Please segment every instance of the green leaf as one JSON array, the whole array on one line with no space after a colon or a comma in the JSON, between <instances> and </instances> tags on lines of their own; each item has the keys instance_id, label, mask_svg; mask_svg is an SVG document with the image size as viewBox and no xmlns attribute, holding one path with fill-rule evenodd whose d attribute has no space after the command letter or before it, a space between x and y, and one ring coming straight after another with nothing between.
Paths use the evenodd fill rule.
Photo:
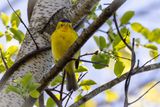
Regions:
<instances>
[{"instance_id":1,"label":"green leaf","mask_svg":"<svg viewBox=\"0 0 160 107\"><path fill-rule=\"evenodd\" d=\"M106 90L105 92L106 98L105 98L108 103L112 103L116 102L119 98L119 97L118 93L115 92L111 90Z\"/></svg>"},{"instance_id":2,"label":"green leaf","mask_svg":"<svg viewBox=\"0 0 160 107\"><path fill-rule=\"evenodd\" d=\"M1 20L2 18L2 24L3 22L4 26L7 26L9 22L9 16L8 16L4 13L2 12L0 15Z\"/></svg>"},{"instance_id":3,"label":"green leaf","mask_svg":"<svg viewBox=\"0 0 160 107\"><path fill-rule=\"evenodd\" d=\"M99 37L97 36L95 36L93 37L98 47L99 47L100 43L99 42Z\"/></svg>"},{"instance_id":4,"label":"green leaf","mask_svg":"<svg viewBox=\"0 0 160 107\"><path fill-rule=\"evenodd\" d=\"M8 31L5 32L6 40L8 42L12 40L12 34Z\"/></svg>"},{"instance_id":5,"label":"green leaf","mask_svg":"<svg viewBox=\"0 0 160 107\"><path fill-rule=\"evenodd\" d=\"M63 79L61 75L57 75L59 76L56 76L54 80L51 82L51 86L53 86L57 85L57 84L62 82L62 78Z\"/></svg>"},{"instance_id":6,"label":"green leaf","mask_svg":"<svg viewBox=\"0 0 160 107\"><path fill-rule=\"evenodd\" d=\"M0 44L0 48L3 52L3 48L4 49L2 44Z\"/></svg>"},{"instance_id":7,"label":"green leaf","mask_svg":"<svg viewBox=\"0 0 160 107\"><path fill-rule=\"evenodd\" d=\"M143 26L139 23L135 22L136 23L132 23L131 26L134 31L138 33L140 33L147 39L152 42L156 42L156 43L160 44L160 37L159 39L160 35L160 28L157 28L152 31L151 31L147 28Z\"/></svg>"},{"instance_id":8,"label":"green leaf","mask_svg":"<svg viewBox=\"0 0 160 107\"><path fill-rule=\"evenodd\" d=\"M33 81L32 82L28 88L29 92L34 90L38 88L40 85L40 84Z\"/></svg>"},{"instance_id":9,"label":"green leaf","mask_svg":"<svg viewBox=\"0 0 160 107\"><path fill-rule=\"evenodd\" d=\"M36 89L37 89L37 87L41 84L34 82L34 79L31 73L29 72L27 73L21 78L20 77L14 80L14 81L16 85L12 86L11 84L6 90L6 92L12 91L17 93L23 97L23 98L27 98L30 94L33 98L38 98L40 94Z\"/></svg>"},{"instance_id":10,"label":"green leaf","mask_svg":"<svg viewBox=\"0 0 160 107\"><path fill-rule=\"evenodd\" d=\"M19 25L20 24L20 21L19 18L17 17L17 15L20 17L21 16L21 13L20 10L16 10L16 14L15 14L15 12L14 12L11 14L11 23L13 28L17 28ZM16 15L16 14L18 14Z\"/></svg>"},{"instance_id":11,"label":"green leaf","mask_svg":"<svg viewBox=\"0 0 160 107\"><path fill-rule=\"evenodd\" d=\"M95 85L97 83L95 81L91 80L84 80L82 81L81 81L79 85L82 86L88 86Z\"/></svg>"},{"instance_id":12,"label":"green leaf","mask_svg":"<svg viewBox=\"0 0 160 107\"><path fill-rule=\"evenodd\" d=\"M0 37L4 36L4 33L2 32L0 32Z\"/></svg>"},{"instance_id":13,"label":"green leaf","mask_svg":"<svg viewBox=\"0 0 160 107\"><path fill-rule=\"evenodd\" d=\"M7 58L7 64L9 68L14 64L14 62L11 58Z\"/></svg>"},{"instance_id":14,"label":"green leaf","mask_svg":"<svg viewBox=\"0 0 160 107\"><path fill-rule=\"evenodd\" d=\"M15 46L13 45L9 47L6 52L8 54L11 56L15 55L16 54L18 50L18 46Z\"/></svg>"},{"instance_id":15,"label":"green leaf","mask_svg":"<svg viewBox=\"0 0 160 107\"><path fill-rule=\"evenodd\" d=\"M19 30L13 29L15 28L10 28L10 31L15 35L13 36L17 41L18 39L19 43L22 43L24 39L25 35L24 37L24 33Z\"/></svg>"},{"instance_id":16,"label":"green leaf","mask_svg":"<svg viewBox=\"0 0 160 107\"><path fill-rule=\"evenodd\" d=\"M21 93L21 90L18 88L14 86L10 85L6 88L5 92L7 93L11 92L11 91L16 93L19 94Z\"/></svg>"},{"instance_id":17,"label":"green leaf","mask_svg":"<svg viewBox=\"0 0 160 107\"><path fill-rule=\"evenodd\" d=\"M117 77L120 77L125 67L126 66L122 63L124 62L122 62L118 60L117 60L114 66L114 72Z\"/></svg>"},{"instance_id":18,"label":"green leaf","mask_svg":"<svg viewBox=\"0 0 160 107\"><path fill-rule=\"evenodd\" d=\"M91 88L91 86L82 86L81 88L86 91L90 90Z\"/></svg>"},{"instance_id":19,"label":"green leaf","mask_svg":"<svg viewBox=\"0 0 160 107\"><path fill-rule=\"evenodd\" d=\"M38 98L40 95L40 93L36 90L34 90L30 92L30 96L34 98Z\"/></svg>"},{"instance_id":20,"label":"green leaf","mask_svg":"<svg viewBox=\"0 0 160 107\"><path fill-rule=\"evenodd\" d=\"M141 23L135 22L131 24L131 28L136 32L140 33L143 28L144 27L140 24Z\"/></svg>"},{"instance_id":21,"label":"green leaf","mask_svg":"<svg viewBox=\"0 0 160 107\"><path fill-rule=\"evenodd\" d=\"M52 98L48 98L46 105L46 107L55 107L56 106L54 100L53 102Z\"/></svg>"},{"instance_id":22,"label":"green leaf","mask_svg":"<svg viewBox=\"0 0 160 107\"><path fill-rule=\"evenodd\" d=\"M31 86L29 85L32 85L33 80L32 73L29 72L27 73L23 76L21 80L21 84L23 87L23 88L27 89Z\"/></svg>"},{"instance_id":23,"label":"green leaf","mask_svg":"<svg viewBox=\"0 0 160 107\"><path fill-rule=\"evenodd\" d=\"M145 44L144 47L154 50L158 50L157 46L153 44Z\"/></svg>"},{"instance_id":24,"label":"green leaf","mask_svg":"<svg viewBox=\"0 0 160 107\"><path fill-rule=\"evenodd\" d=\"M100 54L94 55L92 56L91 61L92 61L97 63L93 63L94 68L99 69L101 69L108 66L110 59L110 57L106 54L102 53L98 53Z\"/></svg>"},{"instance_id":25,"label":"green leaf","mask_svg":"<svg viewBox=\"0 0 160 107\"><path fill-rule=\"evenodd\" d=\"M116 37L113 42L113 48L118 51L119 50L127 46L123 43L123 42L119 36L116 36ZM127 36L127 40L126 38L128 44L130 40Z\"/></svg>"},{"instance_id":26,"label":"green leaf","mask_svg":"<svg viewBox=\"0 0 160 107\"><path fill-rule=\"evenodd\" d=\"M107 48L107 44L105 38L103 36L99 36L98 38L98 36L94 36L94 39L97 45L101 51L106 48Z\"/></svg>"},{"instance_id":27,"label":"green leaf","mask_svg":"<svg viewBox=\"0 0 160 107\"><path fill-rule=\"evenodd\" d=\"M106 48L107 46L107 44L105 38L102 36L99 37L100 46L100 50L102 50Z\"/></svg>"},{"instance_id":28,"label":"green leaf","mask_svg":"<svg viewBox=\"0 0 160 107\"><path fill-rule=\"evenodd\" d=\"M113 44L112 44L114 49L118 51L119 50L127 46L123 43L123 42L119 36L118 34L114 39ZM120 30L121 34L123 37L123 38L126 42L128 45L130 42L130 33L128 29L124 27L125 28L123 28Z\"/></svg>"},{"instance_id":29,"label":"green leaf","mask_svg":"<svg viewBox=\"0 0 160 107\"><path fill-rule=\"evenodd\" d=\"M158 57L157 56L159 55L157 50L150 50L149 53L151 57L157 59Z\"/></svg>"},{"instance_id":30,"label":"green leaf","mask_svg":"<svg viewBox=\"0 0 160 107\"><path fill-rule=\"evenodd\" d=\"M1 62L0 67L0 73L5 71L6 70L3 64Z\"/></svg>"},{"instance_id":31,"label":"green leaf","mask_svg":"<svg viewBox=\"0 0 160 107\"><path fill-rule=\"evenodd\" d=\"M153 42L155 42L159 44L160 44L160 28L158 28L154 29L151 33L150 38L149 40Z\"/></svg>"},{"instance_id":32,"label":"green leaf","mask_svg":"<svg viewBox=\"0 0 160 107\"><path fill-rule=\"evenodd\" d=\"M80 94L77 96L76 97L74 100L76 103L78 101L83 97L82 94Z\"/></svg>"},{"instance_id":33,"label":"green leaf","mask_svg":"<svg viewBox=\"0 0 160 107\"><path fill-rule=\"evenodd\" d=\"M121 24L119 25L122 25L127 24L134 15L135 14L134 11L128 11L122 16L121 20L120 18Z\"/></svg>"},{"instance_id":34,"label":"green leaf","mask_svg":"<svg viewBox=\"0 0 160 107\"><path fill-rule=\"evenodd\" d=\"M75 70L76 73L84 72L88 71L88 68L85 66L79 66L78 69Z\"/></svg>"},{"instance_id":35,"label":"green leaf","mask_svg":"<svg viewBox=\"0 0 160 107\"><path fill-rule=\"evenodd\" d=\"M143 26L139 23L135 22L136 23L132 23L131 26L131 27L135 32L140 33L146 38L150 40L151 38L150 33L151 33L149 29Z\"/></svg>"}]
</instances>

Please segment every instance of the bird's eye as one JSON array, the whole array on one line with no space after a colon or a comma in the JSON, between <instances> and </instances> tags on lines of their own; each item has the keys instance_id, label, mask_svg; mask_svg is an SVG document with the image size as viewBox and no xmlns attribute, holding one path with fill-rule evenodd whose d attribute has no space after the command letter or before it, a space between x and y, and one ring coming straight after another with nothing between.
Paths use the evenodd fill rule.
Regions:
<instances>
[{"instance_id":1,"label":"bird's eye","mask_svg":"<svg viewBox=\"0 0 160 107\"><path fill-rule=\"evenodd\" d=\"M61 27L65 26L63 25L65 24L61 24Z\"/></svg>"}]
</instances>

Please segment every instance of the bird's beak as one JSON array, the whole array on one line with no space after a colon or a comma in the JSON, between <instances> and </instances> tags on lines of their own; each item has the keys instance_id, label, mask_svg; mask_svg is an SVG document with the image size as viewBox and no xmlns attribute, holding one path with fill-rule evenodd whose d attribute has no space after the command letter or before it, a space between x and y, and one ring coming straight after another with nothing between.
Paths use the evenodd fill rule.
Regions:
<instances>
[{"instance_id":1,"label":"bird's beak","mask_svg":"<svg viewBox=\"0 0 160 107\"><path fill-rule=\"evenodd\" d=\"M68 30L69 26L67 23L65 26L64 24L62 31L66 32Z\"/></svg>"}]
</instances>

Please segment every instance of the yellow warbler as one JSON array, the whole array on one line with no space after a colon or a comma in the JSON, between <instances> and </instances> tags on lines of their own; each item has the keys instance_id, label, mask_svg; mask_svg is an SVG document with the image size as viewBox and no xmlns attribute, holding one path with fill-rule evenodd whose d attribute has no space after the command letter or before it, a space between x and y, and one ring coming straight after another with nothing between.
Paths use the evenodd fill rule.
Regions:
<instances>
[{"instance_id":1,"label":"yellow warbler","mask_svg":"<svg viewBox=\"0 0 160 107\"><path fill-rule=\"evenodd\" d=\"M65 19L64 19L59 22L58 23L56 29L52 34L51 37L51 41L52 53L55 60L56 61L57 61L63 56L70 46L74 43L78 36L77 34L72 27L72 24L69 20ZM66 80L67 78L67 90L69 91L73 90L77 90L78 86L76 80L74 71L75 69L75 61L71 61L68 63L67 64L64 69L66 72L67 76ZM74 58L78 58L79 53L77 53L74 57Z\"/></svg>"}]
</instances>

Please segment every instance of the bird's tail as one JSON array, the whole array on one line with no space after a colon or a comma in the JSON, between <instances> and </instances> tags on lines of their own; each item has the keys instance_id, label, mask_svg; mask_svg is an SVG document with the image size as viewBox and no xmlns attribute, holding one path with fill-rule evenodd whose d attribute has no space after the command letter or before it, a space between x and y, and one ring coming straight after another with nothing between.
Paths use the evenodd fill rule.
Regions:
<instances>
[{"instance_id":1,"label":"bird's tail","mask_svg":"<svg viewBox=\"0 0 160 107\"><path fill-rule=\"evenodd\" d=\"M67 74L66 81L67 79L66 87L68 91L74 90L74 91L78 89L78 85L76 79L74 71L74 63L73 62L69 62L71 63L67 64L66 69L66 76Z\"/></svg>"},{"instance_id":2,"label":"bird's tail","mask_svg":"<svg viewBox=\"0 0 160 107\"><path fill-rule=\"evenodd\" d=\"M78 89L77 81L76 80L75 73L73 72L66 72L67 76L66 80L67 78L67 84L66 82L67 88L68 91L74 90L74 91Z\"/></svg>"}]
</instances>

